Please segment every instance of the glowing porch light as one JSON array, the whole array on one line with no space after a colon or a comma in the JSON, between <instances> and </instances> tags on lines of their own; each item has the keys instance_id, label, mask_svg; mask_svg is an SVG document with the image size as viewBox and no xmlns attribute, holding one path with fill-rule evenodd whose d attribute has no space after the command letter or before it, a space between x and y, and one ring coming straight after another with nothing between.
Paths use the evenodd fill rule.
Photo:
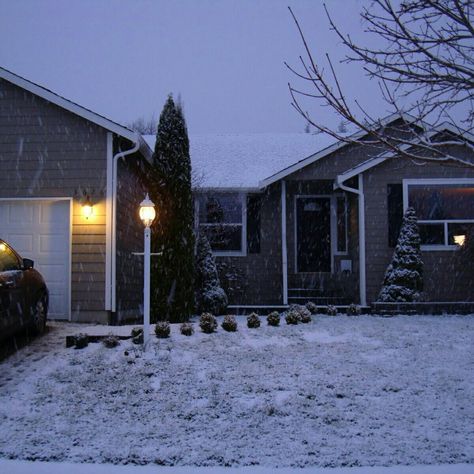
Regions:
<instances>
[{"instance_id":1,"label":"glowing porch light","mask_svg":"<svg viewBox=\"0 0 474 474\"><path fill-rule=\"evenodd\" d=\"M156 216L155 206L153 202L152 202L147 194L145 198L141 203L139 213L141 219L146 227L150 227L152 223Z\"/></svg>"},{"instance_id":2,"label":"glowing porch light","mask_svg":"<svg viewBox=\"0 0 474 474\"><path fill-rule=\"evenodd\" d=\"M87 219L88 219L93 216L93 205L91 201L89 196L87 196L86 200L82 206L82 215Z\"/></svg>"},{"instance_id":3,"label":"glowing porch light","mask_svg":"<svg viewBox=\"0 0 474 474\"><path fill-rule=\"evenodd\" d=\"M463 246L465 242L466 238L466 235L454 235L453 237L455 245Z\"/></svg>"}]
</instances>

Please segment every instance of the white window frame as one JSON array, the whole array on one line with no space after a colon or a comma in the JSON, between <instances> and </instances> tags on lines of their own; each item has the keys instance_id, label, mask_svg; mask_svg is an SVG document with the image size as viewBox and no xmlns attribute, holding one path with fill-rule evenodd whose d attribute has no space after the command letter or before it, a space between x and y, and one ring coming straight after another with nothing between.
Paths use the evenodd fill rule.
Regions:
<instances>
[{"instance_id":1,"label":"white window frame","mask_svg":"<svg viewBox=\"0 0 474 474\"><path fill-rule=\"evenodd\" d=\"M404 214L408 206L409 201L408 190L410 185L474 185L474 178L432 178L430 179L402 179L403 189L403 206ZM474 217L473 219L433 220L418 220L418 224L444 224L444 244L430 245L421 245L421 250L430 251L446 251L459 250L460 246L449 244L448 224L465 223L474 223Z\"/></svg>"},{"instance_id":2,"label":"white window frame","mask_svg":"<svg viewBox=\"0 0 474 474\"><path fill-rule=\"evenodd\" d=\"M294 196L293 204L294 226L294 263L295 273L299 273L297 262L297 245L298 247L297 236L298 221L297 214L297 199L314 198L324 198L329 200L330 204L330 232L331 264L331 273L335 273L335 256L340 255L347 256L349 251L348 246L348 202L346 194L342 193L337 193L335 194L319 194L297 195ZM346 220L345 233L346 251L337 251L337 198L341 197L345 198Z\"/></svg>"},{"instance_id":3,"label":"white window frame","mask_svg":"<svg viewBox=\"0 0 474 474\"><path fill-rule=\"evenodd\" d=\"M241 203L242 213L242 224L241 247L241 251L226 251L218 250L220 251L212 250L213 255L217 257L243 257L247 256L247 193L239 191L215 189L216 190L210 190L203 192L196 193L195 206L195 213L196 229L198 233L201 225L199 218L200 218L200 197L202 196L216 194L232 194L237 195ZM203 223L202 225L213 225L211 224ZM220 223L215 225L221 225Z\"/></svg>"}]
</instances>

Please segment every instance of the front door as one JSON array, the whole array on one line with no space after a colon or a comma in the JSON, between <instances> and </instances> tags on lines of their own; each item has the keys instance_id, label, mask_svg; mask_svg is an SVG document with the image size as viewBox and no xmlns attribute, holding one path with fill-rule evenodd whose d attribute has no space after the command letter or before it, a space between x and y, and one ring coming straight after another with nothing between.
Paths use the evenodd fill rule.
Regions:
<instances>
[{"instance_id":1,"label":"front door","mask_svg":"<svg viewBox=\"0 0 474 474\"><path fill-rule=\"evenodd\" d=\"M330 197L300 197L296 199L297 257L297 272L331 272L331 237L330 214Z\"/></svg>"}]
</instances>

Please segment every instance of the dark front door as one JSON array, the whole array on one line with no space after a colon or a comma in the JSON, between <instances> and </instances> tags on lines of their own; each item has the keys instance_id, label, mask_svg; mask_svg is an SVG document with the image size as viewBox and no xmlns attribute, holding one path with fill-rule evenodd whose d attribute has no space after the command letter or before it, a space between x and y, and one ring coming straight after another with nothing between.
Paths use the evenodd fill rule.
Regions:
<instances>
[{"instance_id":1,"label":"dark front door","mask_svg":"<svg viewBox=\"0 0 474 474\"><path fill-rule=\"evenodd\" d=\"M306 197L297 199L297 207L296 211L297 217L297 272L331 272L330 206L330 198L321 197Z\"/></svg>"}]
</instances>

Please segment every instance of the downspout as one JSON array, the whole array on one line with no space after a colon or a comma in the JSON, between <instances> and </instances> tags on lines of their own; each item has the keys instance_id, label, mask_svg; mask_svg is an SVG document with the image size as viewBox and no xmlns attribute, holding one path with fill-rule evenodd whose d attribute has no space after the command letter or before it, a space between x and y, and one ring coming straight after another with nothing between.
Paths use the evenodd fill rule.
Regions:
<instances>
[{"instance_id":1,"label":"downspout","mask_svg":"<svg viewBox=\"0 0 474 474\"><path fill-rule=\"evenodd\" d=\"M120 159L135 153L140 149L140 137L136 135L134 146L130 149L120 152L113 156L113 175L112 198L112 239L111 260L112 264L111 273L111 312L116 313L116 239L116 228L117 206L116 204L117 200L117 171L119 158Z\"/></svg>"},{"instance_id":2,"label":"downspout","mask_svg":"<svg viewBox=\"0 0 474 474\"><path fill-rule=\"evenodd\" d=\"M286 184L285 180L281 180L281 226L282 248L282 287L283 305L288 305L288 273L287 250L287 237L286 214Z\"/></svg>"},{"instance_id":3,"label":"downspout","mask_svg":"<svg viewBox=\"0 0 474 474\"><path fill-rule=\"evenodd\" d=\"M359 275L360 297L360 302L361 306L367 306L366 291L366 253L365 230L365 200L363 184L363 174L358 174L358 189L352 188L345 185L341 182L339 182L339 175L336 180L337 187L345 191L356 194L358 197L358 209L359 231Z\"/></svg>"}]
</instances>

